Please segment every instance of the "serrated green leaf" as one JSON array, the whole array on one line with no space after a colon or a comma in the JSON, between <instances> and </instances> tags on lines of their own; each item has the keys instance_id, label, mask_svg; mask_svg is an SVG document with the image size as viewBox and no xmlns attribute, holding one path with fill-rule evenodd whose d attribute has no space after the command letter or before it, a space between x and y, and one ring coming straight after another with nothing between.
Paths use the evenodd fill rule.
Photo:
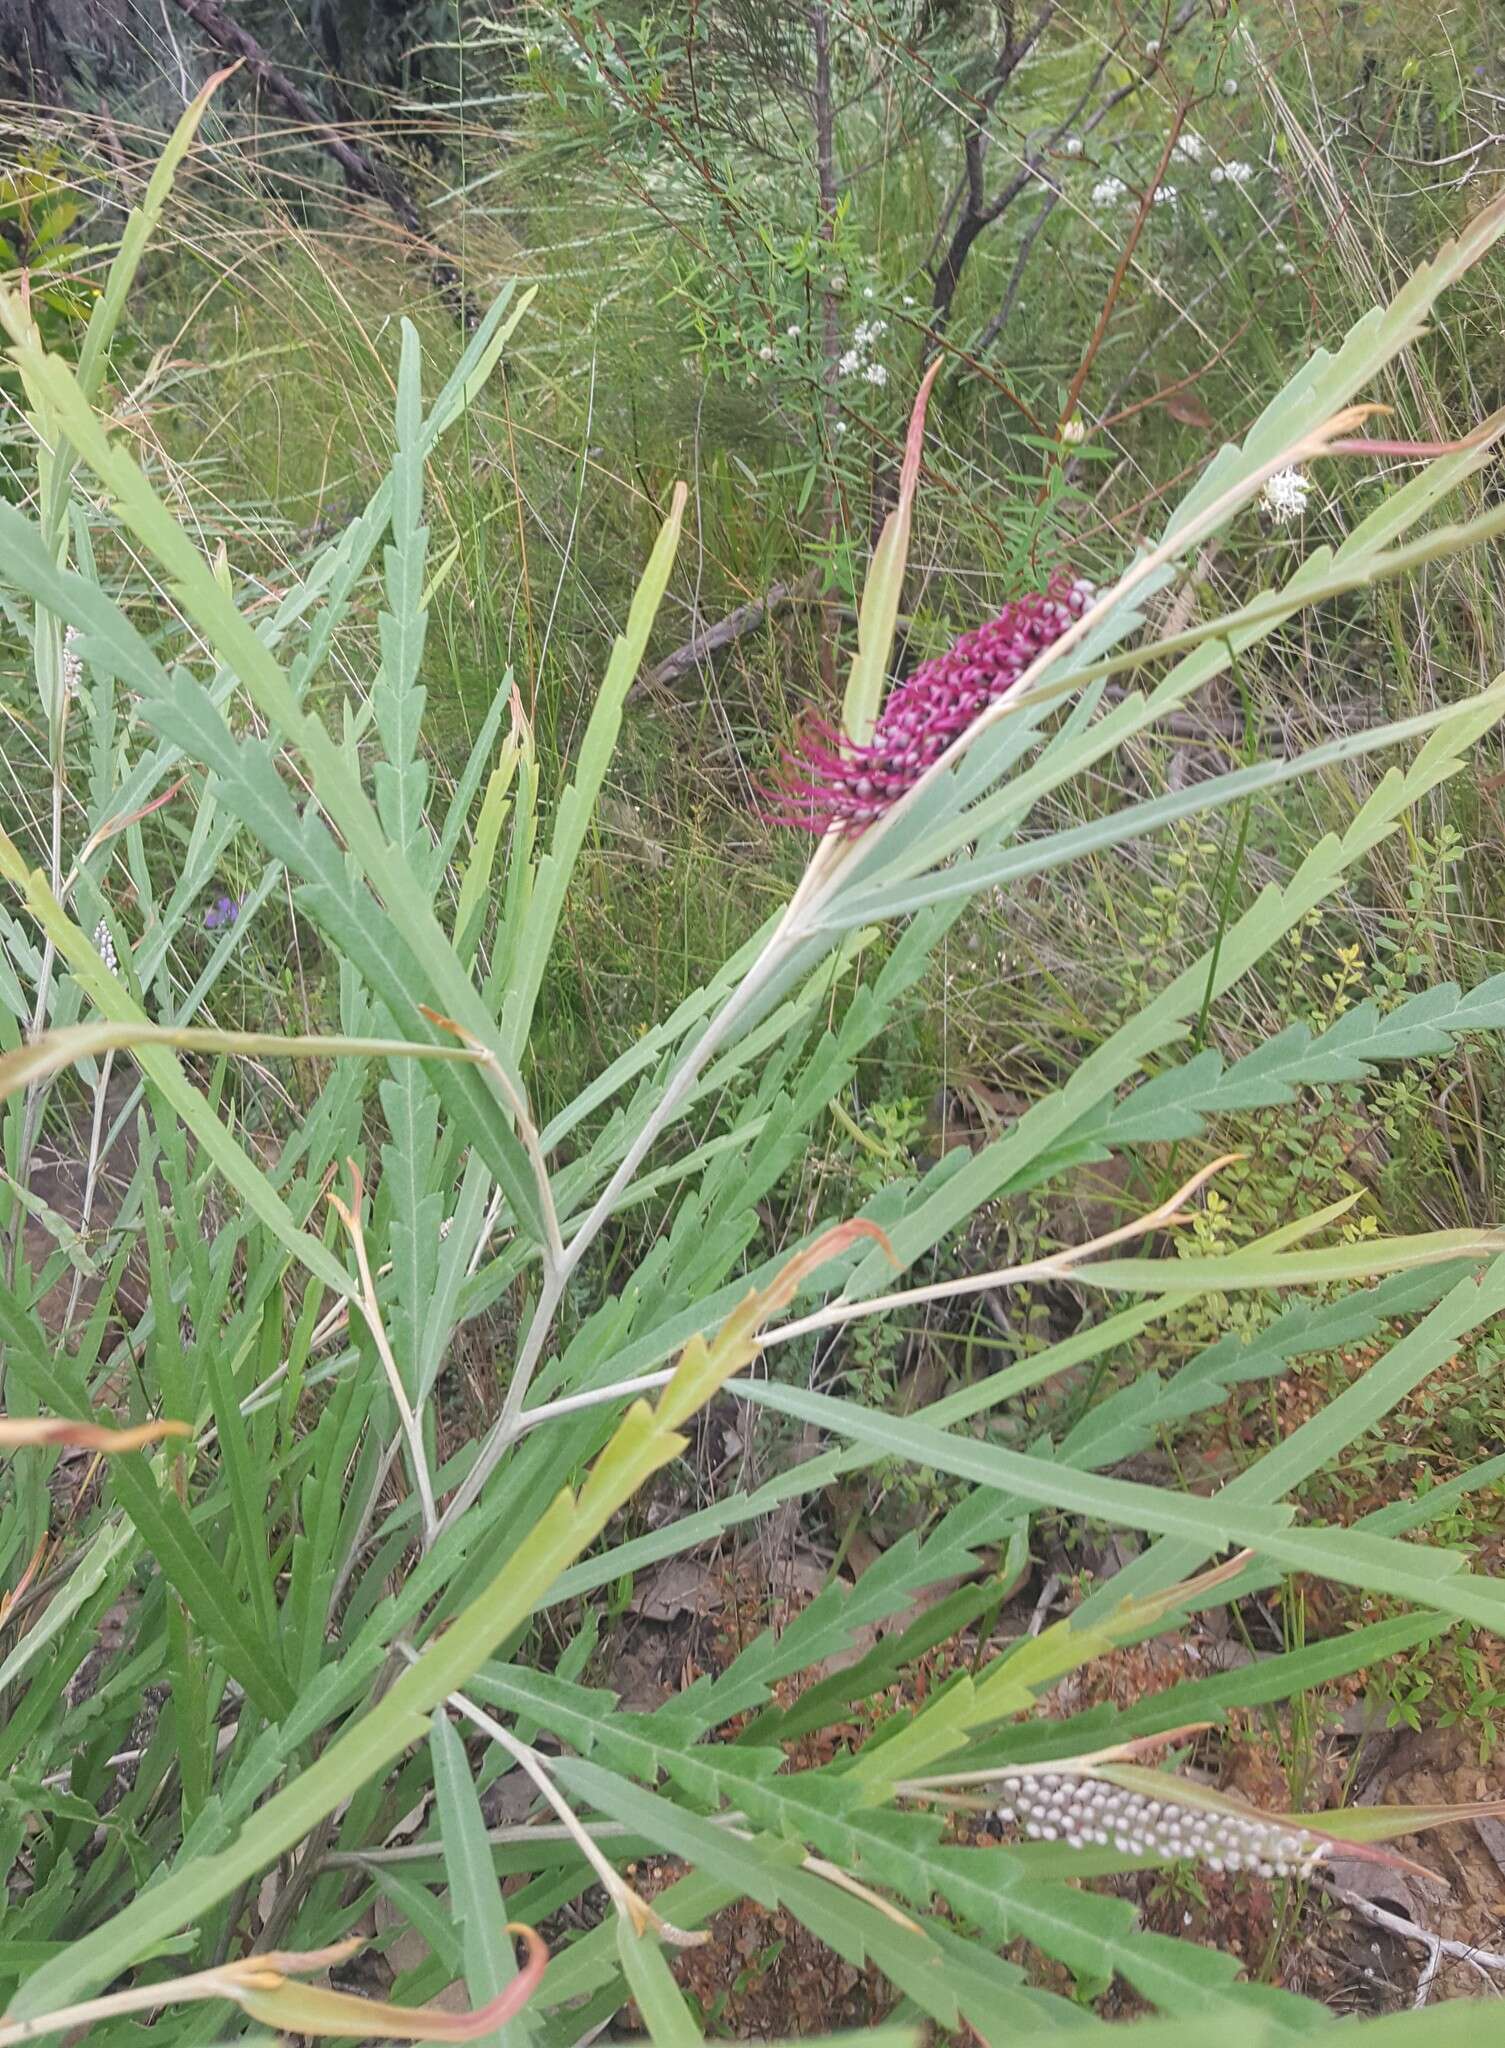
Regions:
<instances>
[{"instance_id":1,"label":"serrated green leaf","mask_svg":"<svg viewBox=\"0 0 1505 2048\"><path fill-rule=\"evenodd\" d=\"M1287 1569L1311 1571L1371 1591L1383 1592L1495 1630L1505 1626L1505 1590L1467 1571L1461 1555L1328 1527L1291 1527L1291 1509L1245 1505L1227 1488L1212 1502L1129 1482L1070 1472L1056 1464L989 1445L969 1443L913 1423L867 1412L854 1404L765 1382L748 1382L739 1390L745 1397L918 1464L996 1487L1016 1499L1160 1534L1189 1537L1206 1557L1232 1544L1246 1545ZM1505 1271L1495 1268L1495 1284L1505 1296Z\"/></svg>"}]
</instances>

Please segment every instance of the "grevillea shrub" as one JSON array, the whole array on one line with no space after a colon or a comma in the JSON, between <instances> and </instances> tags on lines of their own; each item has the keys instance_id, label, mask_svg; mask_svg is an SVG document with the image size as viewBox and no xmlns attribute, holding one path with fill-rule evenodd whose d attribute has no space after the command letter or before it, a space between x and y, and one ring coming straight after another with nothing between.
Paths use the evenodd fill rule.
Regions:
<instances>
[{"instance_id":1,"label":"grevillea shrub","mask_svg":"<svg viewBox=\"0 0 1505 2048\"><path fill-rule=\"evenodd\" d=\"M534 1017L628 695L672 572L686 496L675 492L565 785L542 812L537 758L507 676L452 785L440 790L423 753L425 597L436 584L424 487L526 308L504 296L428 400L416 331L401 330L392 468L352 524L272 597L183 526L104 403L110 336L204 102L192 107L127 234L75 370L46 350L22 298L1 296L35 461L26 505L0 505L5 617L26 648L55 802L0 836L3 1443L0 1801L0 2047L147 2011L163 2048L244 2030L576 2043L627 2008L675 2048L699 2032L668 1962L675 1945L740 1896L792 1915L858 1970L878 1966L904 2019L1011 2044L1100 2025L1092 2001L1117 1974L1152 2014L1137 2039L1285 2041L1326 2016L1213 1947L1152 1933L1102 1877L1191 1857L1248 1886L1294 1884L1336 1840L1383 1858L1385 1832L1447 1823L1447 1810L1255 1815L1192 1781L1168 1748L1189 1729L1385 1662L1452 1623L1500 1632L1505 1589L1433 1534L1498 1458L1348 1526L1295 1517L1291 1497L1505 1309L1505 1252L1495 1231L1341 1237L1326 1216L1219 1257L1146 1255L1214 1173L1209 1124L1505 1027L1505 982L1426 989L1226 1052L1201 1029L1225 997L1450 776L1505 713L1505 686L1048 829L1036 807L1176 709L1297 612L1501 533L1505 510L1470 507L1501 422L1395 484L1363 471L1349 533L1233 614L1147 644L1142 609L1280 473L1320 463L1361 424L1350 408L1501 230L1500 205L1270 402L1112 584L1030 600L881 701L918 467L917 447L864 596L849 721L789 800L828 824L787 904L679 1010L610 1052L593 1083L548 1123L532 1113ZM857 1215L804 1216L775 1244L763 1211L972 896L1379 752L1395 756L1336 832L1229 913L1215 943L988 1141L878 1187ZM956 1482L949 1511L653 1711L626 1711L601 1644L625 1579L896 1458ZM902 1416L802 1385L786 1346L818 1337L827 1386L853 1320L1063 1277L1102 1303L1068 1339L1010 1360ZM1356 1627L1107 1711L1043 1712L1065 1673L1294 1574L1327 1577L1373 1606ZM1055 1190L1082 1161L1121 1161L1126 1186L1160 1184L1173 1145L1187 1183L1104 1237L1028 1266L913 1289L905 1275L990 1201ZM1116 1476L1124 1461L1245 1387L1340 1346L1371 1363L1213 1497ZM306 1036L224 1030L212 1016L217 975L276 915L333 965L330 1029ZM1130 1564L1037 1634L993 1632L1039 1513L1110 1523L1143 1539ZM642 1512L719 1393L803 1426L808 1455L665 1519ZM50 1106L83 1115L90 1177L125 1159L115 1200L82 1240L38 1194L33 1170ZM1116 1382L1110 1362L1177 1304L1290 1295L1272 1319ZM464 1325L492 1333L495 1398L459 1443L435 1419ZM952 1679L898 1694L933 1625L900 1623L941 1586L961 1645ZM338 734L326 724L330 651L375 615L377 660ZM374 1924L390 2004L300 1981ZM1030 1390L1101 1361L1090 1400L1057 1439L1020 1432ZM964 1802L1024 1819L1002 1842L952 1826ZM1427 2041L1476 2042L1477 2006L1427 2015ZM898 929L868 979L832 975L885 923ZM679 1874L648 1901L632 1877L656 1857ZM234 916L209 918L235 845ZM144 563L155 607L117 598ZM432 2003L463 1979L470 2015ZM1459 523L1422 524L1450 494ZM1110 702L1110 675L1150 679Z\"/></svg>"}]
</instances>

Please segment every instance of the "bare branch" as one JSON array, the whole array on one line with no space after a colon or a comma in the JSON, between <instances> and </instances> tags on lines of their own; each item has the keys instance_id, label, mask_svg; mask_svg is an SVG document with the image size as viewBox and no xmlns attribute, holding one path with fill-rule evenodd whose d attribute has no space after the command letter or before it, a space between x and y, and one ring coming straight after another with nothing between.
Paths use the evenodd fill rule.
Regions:
<instances>
[{"instance_id":1,"label":"bare branch","mask_svg":"<svg viewBox=\"0 0 1505 2048\"><path fill-rule=\"evenodd\" d=\"M1081 115L1094 99L1111 64L1122 55L1127 30L1101 56L1086 85L1064 118L1021 157L1017 170L991 199L985 199L971 176L973 140L985 132L980 126L968 137L968 203L934 272L932 303L936 328L947 321L964 266L977 237L1005 214L1031 185L1051 183L1044 166L1065 137L1075 131L1090 135L1125 99L1141 90L1159 68L1163 56L1158 55L1124 85L1115 89L1083 124ZM1012 62L1000 65L1000 72L983 97L990 113L1008 79L1029 54L1055 11L1047 6L1019 45ZM1167 27L1165 42L1180 34L1195 16L1197 0L1185 0Z\"/></svg>"},{"instance_id":2,"label":"bare branch","mask_svg":"<svg viewBox=\"0 0 1505 2048\"><path fill-rule=\"evenodd\" d=\"M638 678L628 691L628 701L641 694L663 688L703 665L710 657L761 626L778 612L806 601L815 594L816 580L812 574L796 582L772 584L761 597L754 598L700 631Z\"/></svg>"}]
</instances>

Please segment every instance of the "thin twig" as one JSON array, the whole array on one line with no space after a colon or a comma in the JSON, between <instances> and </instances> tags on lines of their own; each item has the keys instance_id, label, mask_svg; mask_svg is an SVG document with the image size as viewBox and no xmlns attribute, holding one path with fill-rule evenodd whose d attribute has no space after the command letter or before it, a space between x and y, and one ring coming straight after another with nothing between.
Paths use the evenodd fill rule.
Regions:
<instances>
[{"instance_id":1,"label":"thin twig","mask_svg":"<svg viewBox=\"0 0 1505 2048\"><path fill-rule=\"evenodd\" d=\"M639 1918L627 1901L636 1897L592 1841L590 1834L554 1784L541 1753L519 1739L460 1691L449 1695L449 1704L488 1735L521 1767L556 1814L562 1828L590 1864L617 1910L642 1932ZM418 1662L417 1654L403 1646L411 1662Z\"/></svg>"},{"instance_id":2,"label":"thin twig","mask_svg":"<svg viewBox=\"0 0 1505 2048\"><path fill-rule=\"evenodd\" d=\"M94 1094L84 1188L77 1229L80 1241L87 1237L97 1194L102 1158L103 1121L115 1055L112 1049L103 1058ZM69 1297L63 1320L64 1331L71 1330L84 1279L83 1267L75 1265Z\"/></svg>"},{"instance_id":3,"label":"thin twig","mask_svg":"<svg viewBox=\"0 0 1505 2048\"><path fill-rule=\"evenodd\" d=\"M1505 1972L1505 1954L1482 1949L1473 1944L1442 1937L1346 1888L1322 1880L1329 1894L1374 1926L1429 1949L1429 1957L1420 1979L1414 2003L1418 2007L1425 2004L1443 1958L1464 1962L1483 1975Z\"/></svg>"},{"instance_id":4,"label":"thin twig","mask_svg":"<svg viewBox=\"0 0 1505 2048\"><path fill-rule=\"evenodd\" d=\"M881 1313L896 1306L984 1291L1002 1284L1018 1284L1031 1279L1058 1277L1107 1248L1182 1220L1180 1206L1215 1174L1241 1155L1231 1153L1208 1164L1163 1202L1142 1217L1096 1239L1029 1264L859 1302L833 1304L807 1318L763 1332L758 1340L760 1349L861 1315ZM512 1429L510 1441L546 1421L660 1388L672 1379L674 1368L664 1368L523 1410Z\"/></svg>"},{"instance_id":5,"label":"thin twig","mask_svg":"<svg viewBox=\"0 0 1505 2048\"><path fill-rule=\"evenodd\" d=\"M460 1691L449 1694L449 1703L513 1757L555 1812L563 1828L594 1871L618 1913L640 1935L651 1930L675 1946L699 1946L710 1940L709 1932L688 1933L667 1922L616 1871L554 1783L545 1755L515 1736ZM404 1644L404 1653L415 1663L418 1655Z\"/></svg>"},{"instance_id":6,"label":"thin twig","mask_svg":"<svg viewBox=\"0 0 1505 2048\"><path fill-rule=\"evenodd\" d=\"M1181 1205L1217 1173L1244 1155L1228 1153L1204 1167L1163 1202L1139 1218L1087 1242L1023 1264L858 1301L837 1301L806 1317L762 1333L759 1343L764 1348L895 1308L960 1297L1003 1286L1066 1276L1076 1267L1113 1246L1185 1220Z\"/></svg>"},{"instance_id":7,"label":"thin twig","mask_svg":"<svg viewBox=\"0 0 1505 2048\"><path fill-rule=\"evenodd\" d=\"M422 1014L437 1027L453 1034L478 1054L480 1067L488 1074L512 1116L520 1143L528 1158L538 1194L545 1230L546 1265L560 1262L564 1250L550 1178L539 1140L539 1133L526 1100L490 1048L461 1025L421 1004Z\"/></svg>"},{"instance_id":8,"label":"thin twig","mask_svg":"<svg viewBox=\"0 0 1505 2048\"><path fill-rule=\"evenodd\" d=\"M1026 1636L1037 1637L1044 1626L1052 1604L1061 1588L1062 1582L1060 1575L1052 1573L1046 1579L1039 1595L1026 1630Z\"/></svg>"},{"instance_id":9,"label":"thin twig","mask_svg":"<svg viewBox=\"0 0 1505 2048\"><path fill-rule=\"evenodd\" d=\"M1001 218L1033 183L1050 184L1042 168L1066 135L1077 130L1081 114L1097 90L1110 65L1121 56L1124 36L1105 48L1084 88L1063 118L1046 135L1024 153L1012 178L990 199L978 206L969 204L935 273L933 304L937 329L947 321L964 265L972 246L984 230ZM1109 95L1080 128L1083 138L1103 123L1124 100L1141 90L1159 68L1158 59ZM1196 0L1187 0L1167 27L1166 41L1178 36L1196 14ZM1030 42L1044 25L1043 18L1030 33Z\"/></svg>"},{"instance_id":10,"label":"thin twig","mask_svg":"<svg viewBox=\"0 0 1505 2048\"><path fill-rule=\"evenodd\" d=\"M1058 433L1073 419L1088 376L1102 346L1125 279L1157 197L1184 124L1185 107L1178 109L1163 143L1160 159L1144 192L1128 238L1116 264L1093 330L1071 382L1057 422Z\"/></svg>"},{"instance_id":11,"label":"thin twig","mask_svg":"<svg viewBox=\"0 0 1505 2048\"><path fill-rule=\"evenodd\" d=\"M974 345L974 353L980 357L989 349L1010 318L1037 240L1062 197L1060 187L1050 184L1035 219L1024 235L1010 277L997 313L989 320Z\"/></svg>"},{"instance_id":12,"label":"thin twig","mask_svg":"<svg viewBox=\"0 0 1505 2048\"><path fill-rule=\"evenodd\" d=\"M673 1378L674 1368L666 1368L558 1399L521 1411L512 1433L513 1440L542 1423L565 1415L658 1389L667 1384Z\"/></svg>"},{"instance_id":13,"label":"thin twig","mask_svg":"<svg viewBox=\"0 0 1505 2048\"><path fill-rule=\"evenodd\" d=\"M354 1248L362 1289L358 1302L384 1368L408 1444L421 1506L425 1548L431 1546L438 1532L439 1525L422 1436L421 1425L411 1405L385 1330L367 1256L361 1214L364 1181L354 1159L348 1161L353 1181L352 1205L348 1206L332 1193L327 1198L349 1231Z\"/></svg>"}]
</instances>

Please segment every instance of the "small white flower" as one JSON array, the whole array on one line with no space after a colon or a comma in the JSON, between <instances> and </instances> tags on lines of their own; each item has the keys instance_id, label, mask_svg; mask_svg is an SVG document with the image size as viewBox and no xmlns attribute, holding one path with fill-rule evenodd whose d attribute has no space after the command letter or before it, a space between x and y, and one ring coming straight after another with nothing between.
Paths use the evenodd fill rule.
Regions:
<instances>
[{"instance_id":1,"label":"small white flower","mask_svg":"<svg viewBox=\"0 0 1505 2048\"><path fill-rule=\"evenodd\" d=\"M1303 516L1311 489L1310 479L1296 468L1286 468L1271 475L1266 482L1261 497L1261 504L1268 516L1279 525L1289 523Z\"/></svg>"},{"instance_id":2,"label":"small white flower","mask_svg":"<svg viewBox=\"0 0 1505 2048\"><path fill-rule=\"evenodd\" d=\"M1147 57L1155 57L1160 53L1162 46L1160 38L1149 38L1144 45L1144 52Z\"/></svg>"},{"instance_id":3,"label":"small white flower","mask_svg":"<svg viewBox=\"0 0 1505 2048\"><path fill-rule=\"evenodd\" d=\"M1073 446L1080 446L1086 441L1087 431L1085 423L1080 417L1072 417L1060 428L1060 438L1063 443Z\"/></svg>"},{"instance_id":4,"label":"small white flower","mask_svg":"<svg viewBox=\"0 0 1505 2048\"><path fill-rule=\"evenodd\" d=\"M838 421L834 424L833 431L836 436L844 436L848 430L846 421Z\"/></svg>"},{"instance_id":5,"label":"small white flower","mask_svg":"<svg viewBox=\"0 0 1505 2048\"><path fill-rule=\"evenodd\" d=\"M95 948L108 971L118 977L118 962L112 938L106 921L102 918L96 925L92 937Z\"/></svg>"},{"instance_id":6,"label":"small white flower","mask_svg":"<svg viewBox=\"0 0 1505 2048\"><path fill-rule=\"evenodd\" d=\"M854 373L861 366L861 357L858 348L851 348L844 352L838 360L837 371L839 376L846 376Z\"/></svg>"},{"instance_id":7,"label":"small white flower","mask_svg":"<svg viewBox=\"0 0 1505 2048\"><path fill-rule=\"evenodd\" d=\"M1289 278L1297 276L1296 265L1288 260L1282 263L1280 267L1282 275Z\"/></svg>"},{"instance_id":8,"label":"small white flower","mask_svg":"<svg viewBox=\"0 0 1505 2048\"><path fill-rule=\"evenodd\" d=\"M874 288L871 285L863 288L863 298L870 301L876 297Z\"/></svg>"},{"instance_id":9,"label":"small white flower","mask_svg":"<svg viewBox=\"0 0 1505 2048\"><path fill-rule=\"evenodd\" d=\"M888 371L882 364L870 364L867 368L865 374L866 380L869 384L879 387L886 385L888 378Z\"/></svg>"},{"instance_id":10,"label":"small white flower","mask_svg":"<svg viewBox=\"0 0 1505 2048\"><path fill-rule=\"evenodd\" d=\"M1195 164L1202 162L1205 151L1205 146L1199 135L1190 130L1185 130L1178 139L1172 151L1172 162Z\"/></svg>"},{"instance_id":11,"label":"small white flower","mask_svg":"<svg viewBox=\"0 0 1505 2048\"><path fill-rule=\"evenodd\" d=\"M1065 139L1062 145L1063 154L1070 158L1076 158L1081 156L1083 151L1083 144L1081 138L1072 136Z\"/></svg>"},{"instance_id":12,"label":"small white flower","mask_svg":"<svg viewBox=\"0 0 1505 2048\"><path fill-rule=\"evenodd\" d=\"M1211 175L1213 183L1217 184L1225 182L1236 187L1243 187L1254 177L1254 166L1243 160L1235 160L1214 168Z\"/></svg>"},{"instance_id":13,"label":"small white flower","mask_svg":"<svg viewBox=\"0 0 1505 2048\"><path fill-rule=\"evenodd\" d=\"M1097 210L1105 210L1121 203L1127 194L1128 189L1123 180L1113 175L1100 181L1093 189L1091 196L1091 203Z\"/></svg>"},{"instance_id":14,"label":"small white flower","mask_svg":"<svg viewBox=\"0 0 1505 2048\"><path fill-rule=\"evenodd\" d=\"M765 362L770 362L774 360L775 352L772 344L766 343L759 349L759 359Z\"/></svg>"},{"instance_id":15,"label":"small white flower","mask_svg":"<svg viewBox=\"0 0 1505 2048\"><path fill-rule=\"evenodd\" d=\"M910 295L904 295L902 303L907 308L913 307L917 303L915 298Z\"/></svg>"},{"instance_id":16,"label":"small white flower","mask_svg":"<svg viewBox=\"0 0 1505 2048\"><path fill-rule=\"evenodd\" d=\"M1173 207L1178 203L1178 190L1174 185L1165 184L1156 188L1153 195L1153 204L1157 206L1163 205Z\"/></svg>"},{"instance_id":17,"label":"small white flower","mask_svg":"<svg viewBox=\"0 0 1505 2048\"><path fill-rule=\"evenodd\" d=\"M797 324L791 324L786 330L788 339L796 340L800 337L801 331L801 327Z\"/></svg>"},{"instance_id":18,"label":"small white flower","mask_svg":"<svg viewBox=\"0 0 1505 2048\"><path fill-rule=\"evenodd\" d=\"M1224 96L1230 98L1237 96L1240 89L1238 80L1231 76L1224 81L1221 89Z\"/></svg>"}]
</instances>

